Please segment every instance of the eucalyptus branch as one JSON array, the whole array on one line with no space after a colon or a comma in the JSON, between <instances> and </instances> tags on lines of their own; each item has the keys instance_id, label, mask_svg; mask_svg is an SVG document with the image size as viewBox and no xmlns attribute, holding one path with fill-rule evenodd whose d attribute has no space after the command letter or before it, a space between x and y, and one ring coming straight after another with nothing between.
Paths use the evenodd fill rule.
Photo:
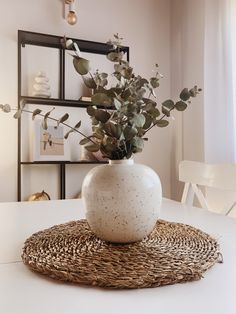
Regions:
<instances>
[{"instance_id":1,"label":"eucalyptus branch","mask_svg":"<svg viewBox=\"0 0 236 314\"><path fill-rule=\"evenodd\" d=\"M94 144L96 145L98 144L94 141L88 136L87 136L83 133L77 129L64 122L61 122L59 123L74 131L81 135L88 140ZM46 118L50 120L58 123L59 121L60 120L49 116ZM22 113L23 112L33 114L33 111L25 109L20 109ZM45 116L46 114L39 113L38 115L37 113L37 116L41 116L41 117L45 118ZM14 108L10 110L17 111L19 110L15 108Z\"/></svg>"},{"instance_id":2,"label":"eucalyptus branch","mask_svg":"<svg viewBox=\"0 0 236 314\"><path fill-rule=\"evenodd\" d=\"M93 80L94 80L94 77L92 73L91 72L90 70L88 73Z\"/></svg>"},{"instance_id":3,"label":"eucalyptus branch","mask_svg":"<svg viewBox=\"0 0 236 314\"><path fill-rule=\"evenodd\" d=\"M153 95L151 91L150 90L148 98L150 99L152 95Z\"/></svg>"},{"instance_id":4,"label":"eucalyptus branch","mask_svg":"<svg viewBox=\"0 0 236 314\"><path fill-rule=\"evenodd\" d=\"M143 135L143 136L155 126L157 125L155 124L154 124L148 128ZM163 114L161 118L157 120L159 120L160 121L164 119L166 116L167 118L167 114ZM169 113L176 108L174 107L176 106L173 106L169 111Z\"/></svg>"},{"instance_id":5,"label":"eucalyptus branch","mask_svg":"<svg viewBox=\"0 0 236 314\"><path fill-rule=\"evenodd\" d=\"M128 61L122 61L125 49L121 44L122 38L116 33L113 40L108 43L114 47L108 52L107 57L109 61L113 62L115 71L109 75L114 76L117 80L115 84L108 88L109 78L108 73L98 71L91 73L89 61L81 56L79 48L72 40L65 40L65 46L70 49L75 51L75 55L72 55L74 68L83 79L85 85L93 91L91 106L87 106L87 112L91 119L92 127L92 131L91 135L87 136L78 130L81 122L72 127L66 122L69 116L68 112L58 119L50 117L50 111L43 115L39 109L33 111L22 108L17 111L14 117L19 119L21 111L31 113L33 118L37 115L43 118L43 127L47 129L47 119L54 121L58 124L62 124L69 129L65 136L66 139L70 133L75 132L81 135L84 138L79 142L90 152L96 152L100 150L104 157L111 159L120 159L129 158L134 154L142 151L144 146L144 141L149 140L143 136L155 126L165 127L170 123L165 118L170 116L170 112L175 109L179 111L183 111L187 109L190 97L196 97L201 90L196 86L190 89L184 88L179 95L179 101L175 102L169 98L160 104L161 114L157 103L155 91L159 86L159 81L162 76L158 71L158 64L155 65L155 73L148 79L134 73L134 72ZM11 109L9 105L0 105L0 109L8 113ZM109 109L113 103L113 112Z\"/></svg>"}]
</instances>

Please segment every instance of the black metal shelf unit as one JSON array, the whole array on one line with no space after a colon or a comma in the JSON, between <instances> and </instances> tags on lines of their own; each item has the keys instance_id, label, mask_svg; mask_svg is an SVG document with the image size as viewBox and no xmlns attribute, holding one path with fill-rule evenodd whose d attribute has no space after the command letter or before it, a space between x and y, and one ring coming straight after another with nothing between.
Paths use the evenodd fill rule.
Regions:
<instances>
[{"instance_id":1,"label":"black metal shelf unit","mask_svg":"<svg viewBox=\"0 0 236 314\"><path fill-rule=\"evenodd\" d=\"M62 106L81 108L85 108L88 106L88 102L78 100L71 100L65 99L65 49L62 44L63 37L45 34L19 30L18 33L18 108L20 108L22 101L26 104ZM47 98L31 97L22 95L22 48L24 48L28 45L32 45L51 48L55 48L59 50L59 75L60 73L59 82L59 98ZM18 119L18 153L17 184L18 201L21 201L21 192L22 170L22 165L46 165L55 164L59 166L60 176L60 199L65 199L66 193L66 165L79 164L101 164L106 162L86 161L77 161L73 162L67 161L40 161L32 162L22 161L21 154L21 148L22 144L21 139L21 119ZM111 50L111 46L105 43L70 38L75 42L76 42L82 52L106 55ZM126 54L128 61L129 59L129 47L123 47L123 50ZM103 109L103 106L99 107Z\"/></svg>"}]
</instances>

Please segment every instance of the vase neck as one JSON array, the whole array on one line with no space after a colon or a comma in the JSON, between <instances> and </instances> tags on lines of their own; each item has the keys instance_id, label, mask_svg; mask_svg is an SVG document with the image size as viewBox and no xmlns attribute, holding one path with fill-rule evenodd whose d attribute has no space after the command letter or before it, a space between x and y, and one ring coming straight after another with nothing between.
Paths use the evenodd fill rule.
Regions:
<instances>
[{"instance_id":1,"label":"vase neck","mask_svg":"<svg viewBox=\"0 0 236 314\"><path fill-rule=\"evenodd\" d=\"M122 165L132 165L134 164L134 160L132 159L124 159L120 160L109 160L109 165L119 165L117 164Z\"/></svg>"}]
</instances>

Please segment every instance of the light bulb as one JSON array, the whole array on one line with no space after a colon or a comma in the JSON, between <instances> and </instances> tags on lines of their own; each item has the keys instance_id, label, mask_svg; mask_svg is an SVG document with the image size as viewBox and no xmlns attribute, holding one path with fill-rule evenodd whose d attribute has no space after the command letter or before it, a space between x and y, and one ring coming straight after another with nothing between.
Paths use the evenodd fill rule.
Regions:
<instances>
[{"instance_id":1,"label":"light bulb","mask_svg":"<svg viewBox=\"0 0 236 314\"><path fill-rule=\"evenodd\" d=\"M77 17L74 11L69 11L68 15L67 16L67 22L71 25L72 25L76 24L77 20Z\"/></svg>"},{"instance_id":2,"label":"light bulb","mask_svg":"<svg viewBox=\"0 0 236 314\"><path fill-rule=\"evenodd\" d=\"M67 16L67 22L71 25L72 25L76 24L77 20L77 18L74 8L74 2L71 2L69 5L69 12Z\"/></svg>"}]
</instances>

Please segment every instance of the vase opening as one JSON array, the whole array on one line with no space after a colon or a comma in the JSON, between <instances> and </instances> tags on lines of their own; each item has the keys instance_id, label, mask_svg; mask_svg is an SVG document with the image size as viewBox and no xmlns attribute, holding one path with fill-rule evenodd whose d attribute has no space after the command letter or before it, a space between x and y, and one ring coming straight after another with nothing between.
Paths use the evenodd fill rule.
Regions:
<instances>
[{"instance_id":1,"label":"vase opening","mask_svg":"<svg viewBox=\"0 0 236 314\"><path fill-rule=\"evenodd\" d=\"M109 160L109 165L118 165L116 164L125 165L132 165L134 164L134 160L132 159L124 159L120 160Z\"/></svg>"}]
</instances>

